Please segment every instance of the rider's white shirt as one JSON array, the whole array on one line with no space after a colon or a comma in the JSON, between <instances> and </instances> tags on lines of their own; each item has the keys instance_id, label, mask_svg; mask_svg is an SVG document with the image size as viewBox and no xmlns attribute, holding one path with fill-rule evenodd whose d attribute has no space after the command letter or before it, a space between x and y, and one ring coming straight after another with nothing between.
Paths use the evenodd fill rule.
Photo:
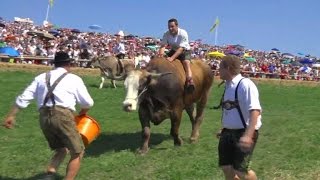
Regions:
<instances>
[{"instance_id":1,"label":"rider's white shirt","mask_svg":"<svg viewBox=\"0 0 320 180\"><path fill-rule=\"evenodd\" d=\"M167 31L163 36L163 38L161 42L162 45L169 45L174 50L176 50L181 47L185 49L186 50L190 50L189 39L188 41L188 36L187 32L183 29L178 28L178 32L177 35L174 36L170 34L170 31Z\"/></svg>"}]
</instances>

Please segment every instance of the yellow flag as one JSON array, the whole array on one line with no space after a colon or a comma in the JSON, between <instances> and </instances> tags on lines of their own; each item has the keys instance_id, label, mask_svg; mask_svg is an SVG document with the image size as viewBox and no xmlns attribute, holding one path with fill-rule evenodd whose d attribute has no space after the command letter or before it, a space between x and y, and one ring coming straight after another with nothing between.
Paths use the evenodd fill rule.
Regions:
<instances>
[{"instance_id":1,"label":"yellow flag","mask_svg":"<svg viewBox=\"0 0 320 180\"><path fill-rule=\"evenodd\" d=\"M49 0L50 7L53 7L54 0Z\"/></svg>"},{"instance_id":2,"label":"yellow flag","mask_svg":"<svg viewBox=\"0 0 320 180\"><path fill-rule=\"evenodd\" d=\"M220 23L220 20L217 18L219 17L217 17L214 24L213 25L210 30L211 33Z\"/></svg>"}]
</instances>

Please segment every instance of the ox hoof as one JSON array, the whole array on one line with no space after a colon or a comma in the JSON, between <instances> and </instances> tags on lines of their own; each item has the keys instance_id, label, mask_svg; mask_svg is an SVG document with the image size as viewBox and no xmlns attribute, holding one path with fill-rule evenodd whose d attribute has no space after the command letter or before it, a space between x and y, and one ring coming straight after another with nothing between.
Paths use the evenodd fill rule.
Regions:
<instances>
[{"instance_id":1,"label":"ox hoof","mask_svg":"<svg viewBox=\"0 0 320 180\"><path fill-rule=\"evenodd\" d=\"M142 155L146 155L148 152L150 148L139 148L137 151L138 154L144 156Z\"/></svg>"},{"instance_id":2,"label":"ox hoof","mask_svg":"<svg viewBox=\"0 0 320 180\"><path fill-rule=\"evenodd\" d=\"M198 138L194 137L190 137L190 143L197 143L198 142Z\"/></svg>"},{"instance_id":3,"label":"ox hoof","mask_svg":"<svg viewBox=\"0 0 320 180\"><path fill-rule=\"evenodd\" d=\"M178 140L174 140L174 144L175 146L179 146L183 145L183 140L180 138L176 139Z\"/></svg>"}]
</instances>

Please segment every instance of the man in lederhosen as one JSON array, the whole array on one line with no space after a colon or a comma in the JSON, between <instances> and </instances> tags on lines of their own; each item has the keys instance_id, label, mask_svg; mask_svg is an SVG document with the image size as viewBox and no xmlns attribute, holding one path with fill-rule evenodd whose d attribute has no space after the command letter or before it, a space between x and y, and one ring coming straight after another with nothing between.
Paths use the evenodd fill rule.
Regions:
<instances>
[{"instance_id":1,"label":"man in lederhosen","mask_svg":"<svg viewBox=\"0 0 320 180\"><path fill-rule=\"evenodd\" d=\"M245 179L256 180L257 178L255 173L250 167L250 160L256 143L258 138L258 131L262 124L261 121L261 115L262 109L260 105L258 88L249 78L243 78L240 72L240 66L241 62L239 58L235 56L225 56L221 62L219 71L220 73L220 78L225 81L225 89L224 94L221 100L222 113L222 124L223 128L219 137L219 145L218 149L219 153L219 165L223 171L226 179Z\"/></svg>"},{"instance_id":2,"label":"man in lederhosen","mask_svg":"<svg viewBox=\"0 0 320 180\"><path fill-rule=\"evenodd\" d=\"M51 149L55 151L50 163L47 168L47 173L44 179L54 179L58 167L65 157L69 150L71 157L67 169L65 179L70 180L75 178L80 168L80 162L84 152L84 145L75 124L74 118L75 106L77 103L81 106L80 115L86 114L93 105L93 100L89 94L85 85L81 78L76 75L70 73L71 61L67 53L61 51L56 53L54 60L55 69L37 76L33 81L16 100L15 104L11 109L4 121L4 126L11 129L15 123L16 114L20 109L25 108L29 105L31 100L36 99L38 108L40 114L39 116L40 126L45 137Z\"/></svg>"}]
</instances>

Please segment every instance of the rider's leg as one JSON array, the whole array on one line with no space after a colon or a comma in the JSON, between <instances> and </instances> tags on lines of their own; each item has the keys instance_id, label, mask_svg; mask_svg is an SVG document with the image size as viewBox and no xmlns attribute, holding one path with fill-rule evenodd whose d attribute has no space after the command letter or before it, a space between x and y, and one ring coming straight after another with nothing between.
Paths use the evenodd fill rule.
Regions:
<instances>
[{"instance_id":1,"label":"rider's leg","mask_svg":"<svg viewBox=\"0 0 320 180\"><path fill-rule=\"evenodd\" d=\"M184 60L182 61L186 74L186 76L187 80L192 79L192 72L190 66L190 61L188 60Z\"/></svg>"}]
</instances>

